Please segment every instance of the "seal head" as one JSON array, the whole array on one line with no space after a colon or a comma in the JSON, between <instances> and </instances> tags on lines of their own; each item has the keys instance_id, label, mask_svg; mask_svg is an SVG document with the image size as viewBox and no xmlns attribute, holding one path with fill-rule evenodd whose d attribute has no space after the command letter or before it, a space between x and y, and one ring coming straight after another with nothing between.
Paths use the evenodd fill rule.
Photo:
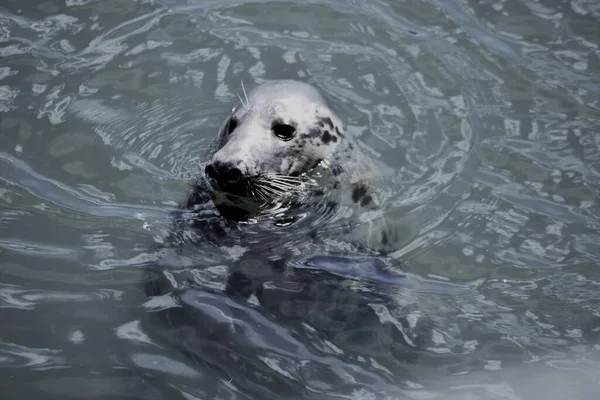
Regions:
<instances>
[{"instance_id":1,"label":"seal head","mask_svg":"<svg viewBox=\"0 0 600 400\"><path fill-rule=\"evenodd\" d=\"M260 203L284 195L300 185L305 175L334 152L342 142L343 134L343 123L318 90L309 84L290 80L268 82L259 86L249 93L245 101L234 108L221 129L218 138L216 151L205 168L206 179L215 192L213 199L217 207L226 201L239 203Z\"/></svg>"}]
</instances>

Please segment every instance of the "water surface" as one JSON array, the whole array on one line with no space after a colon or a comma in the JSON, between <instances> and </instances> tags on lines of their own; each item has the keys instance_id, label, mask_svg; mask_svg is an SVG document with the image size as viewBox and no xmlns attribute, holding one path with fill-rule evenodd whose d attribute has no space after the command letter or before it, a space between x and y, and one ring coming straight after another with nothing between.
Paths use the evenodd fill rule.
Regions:
<instances>
[{"instance_id":1,"label":"water surface","mask_svg":"<svg viewBox=\"0 0 600 400\"><path fill-rule=\"evenodd\" d=\"M460 399L594 399L600 382L600 46L600 5L593 0L413 1L199 1L51 0L34 2L5 1L0 8L0 388L3 399L31 398L144 399L323 399L327 398ZM193 267L182 267L195 284L178 296L179 308L168 297L148 298L144 290L145 270L172 226L169 213L185 198L218 129L242 91L265 81L286 78L304 80L320 87L344 119L351 134L383 173L390 213L401 233L393 253L369 263L333 261L322 247L312 247L316 260L287 264L288 272L267 272L263 303L225 295L228 267L245 251L244 245L205 244L194 248ZM332 233L329 238L353 261L361 253ZM304 231L292 236L273 235L277 240L302 242Z\"/></svg>"}]
</instances>

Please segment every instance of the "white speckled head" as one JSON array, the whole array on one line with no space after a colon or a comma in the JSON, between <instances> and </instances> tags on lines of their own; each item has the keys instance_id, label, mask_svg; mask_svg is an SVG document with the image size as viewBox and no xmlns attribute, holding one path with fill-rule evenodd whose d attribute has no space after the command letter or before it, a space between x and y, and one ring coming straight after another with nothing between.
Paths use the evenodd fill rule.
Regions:
<instances>
[{"instance_id":1,"label":"white speckled head","mask_svg":"<svg viewBox=\"0 0 600 400\"><path fill-rule=\"evenodd\" d=\"M321 161L331 155L344 139L344 133L342 121L316 88L308 84L291 80L270 81L257 87L248 94L247 100L235 107L219 133L218 148L205 170L208 179L212 186L231 193L242 192L248 186L240 183L257 177L282 176L294 177L299 176L311 170Z\"/></svg>"}]
</instances>

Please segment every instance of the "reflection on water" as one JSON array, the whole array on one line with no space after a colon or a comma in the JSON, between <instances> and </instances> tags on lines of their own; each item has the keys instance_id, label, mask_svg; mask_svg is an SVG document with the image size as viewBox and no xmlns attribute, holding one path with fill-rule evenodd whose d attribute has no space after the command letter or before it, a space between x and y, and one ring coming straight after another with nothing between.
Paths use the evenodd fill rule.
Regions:
<instances>
[{"instance_id":1,"label":"reflection on water","mask_svg":"<svg viewBox=\"0 0 600 400\"><path fill-rule=\"evenodd\" d=\"M3 398L184 398L188 399L385 398L588 399L598 390L600 313L600 188L600 5L592 0L414 1L195 1L52 0L30 3L7 1L0 8L0 382ZM274 229L254 225L236 226L220 219L210 207L199 211L193 244L176 251L165 244L172 225L170 214L187 196L190 181L198 175L216 133L244 86L282 78L300 79L320 86L345 121L348 131L383 174L389 217L402 233L391 254L370 258L322 219L317 237L306 229ZM228 272L239 265L263 276L263 289L246 299L228 294ZM148 297L144 288L155 281L183 286L178 292ZM265 254L296 253L284 270L271 268Z\"/></svg>"}]
</instances>

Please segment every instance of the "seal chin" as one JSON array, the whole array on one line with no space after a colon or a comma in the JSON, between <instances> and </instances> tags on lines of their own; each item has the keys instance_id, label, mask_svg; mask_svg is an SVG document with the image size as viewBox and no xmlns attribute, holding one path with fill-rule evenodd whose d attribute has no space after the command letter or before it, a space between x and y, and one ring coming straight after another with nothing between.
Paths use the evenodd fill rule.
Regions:
<instances>
[{"instance_id":1,"label":"seal chin","mask_svg":"<svg viewBox=\"0 0 600 400\"><path fill-rule=\"evenodd\" d=\"M213 189L211 196L212 200L215 206L221 215L226 218L241 221L247 220L257 215L265 205L265 201L261 199L244 195L228 192L218 189Z\"/></svg>"},{"instance_id":2,"label":"seal chin","mask_svg":"<svg viewBox=\"0 0 600 400\"><path fill-rule=\"evenodd\" d=\"M237 207L233 205L227 204L221 204L215 203L215 207L216 207L220 215L225 218L237 221L248 221L257 214L257 213L242 207Z\"/></svg>"},{"instance_id":3,"label":"seal chin","mask_svg":"<svg viewBox=\"0 0 600 400\"><path fill-rule=\"evenodd\" d=\"M251 193L251 184L245 180L230 184L221 184L213 180L209 179L209 183L213 191L217 191L234 196L244 198L249 198L254 197Z\"/></svg>"}]
</instances>

